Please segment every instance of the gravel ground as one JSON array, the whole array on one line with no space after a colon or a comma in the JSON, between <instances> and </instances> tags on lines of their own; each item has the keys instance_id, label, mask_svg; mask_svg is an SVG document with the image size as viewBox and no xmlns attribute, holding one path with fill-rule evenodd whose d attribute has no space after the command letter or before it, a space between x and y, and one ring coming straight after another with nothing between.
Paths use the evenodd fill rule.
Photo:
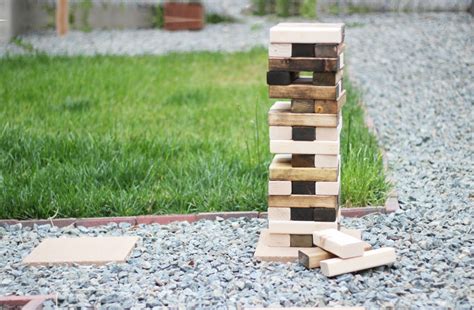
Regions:
<instances>
[{"instance_id":1,"label":"gravel ground","mask_svg":"<svg viewBox=\"0 0 474 310\"><path fill-rule=\"evenodd\" d=\"M474 301L473 243L474 239L472 231L473 203L472 129L474 94L473 73L474 53L472 16L461 14L434 14L430 15L394 15L352 16L347 21L350 26L346 35L351 79L363 89L368 112L374 121L382 144L386 149L398 192L402 210L388 216L372 215L359 219L343 219L344 226L364 229L363 237L375 247L394 246L399 259L395 265L327 279L317 270L308 271L296 264L257 263L252 258L259 230L266 225L264 220L246 219L132 227L124 224L104 226L97 229L37 227L32 230L15 225L0 231L0 295L15 294L59 293L61 306L101 306L109 308L148 307L167 305L231 307L238 305L289 306L362 305L370 307L393 306L400 308L420 308L435 307L472 308ZM127 264L92 267L23 267L19 261L45 236L84 235L100 235L139 235L141 241Z\"/></svg>"}]
</instances>

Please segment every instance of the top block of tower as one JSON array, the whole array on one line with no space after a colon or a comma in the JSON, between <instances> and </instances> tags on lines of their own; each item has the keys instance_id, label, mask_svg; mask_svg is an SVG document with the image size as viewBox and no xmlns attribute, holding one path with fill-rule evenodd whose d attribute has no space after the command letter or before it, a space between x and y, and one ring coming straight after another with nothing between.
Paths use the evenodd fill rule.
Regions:
<instances>
[{"instance_id":1,"label":"top block of tower","mask_svg":"<svg viewBox=\"0 0 474 310\"><path fill-rule=\"evenodd\" d=\"M280 23L270 29L270 43L290 43L327 44L338 44L344 41L344 23Z\"/></svg>"}]
</instances>

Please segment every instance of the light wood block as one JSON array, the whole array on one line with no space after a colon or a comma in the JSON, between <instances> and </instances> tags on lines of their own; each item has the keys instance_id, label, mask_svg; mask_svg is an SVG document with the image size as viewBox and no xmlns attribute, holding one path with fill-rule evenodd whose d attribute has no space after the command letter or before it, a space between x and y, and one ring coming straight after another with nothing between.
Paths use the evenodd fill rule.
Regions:
<instances>
[{"instance_id":1,"label":"light wood block","mask_svg":"<svg viewBox=\"0 0 474 310\"><path fill-rule=\"evenodd\" d=\"M339 118L337 127L315 127L316 140L321 141L338 141L340 140L340 136L342 129L342 115L340 115Z\"/></svg>"},{"instance_id":2,"label":"light wood block","mask_svg":"<svg viewBox=\"0 0 474 310\"><path fill-rule=\"evenodd\" d=\"M303 99L309 99L332 100L338 100L341 94L343 89L342 84L342 80L335 86L319 86L308 84L298 84L299 79L297 79L294 84L284 86L276 85L269 85L269 98L280 98Z\"/></svg>"},{"instance_id":3,"label":"light wood block","mask_svg":"<svg viewBox=\"0 0 474 310\"><path fill-rule=\"evenodd\" d=\"M311 234L316 231L328 229L337 229L337 222L323 222L301 221L272 221L268 220L268 229L270 233L285 234Z\"/></svg>"},{"instance_id":4,"label":"light wood block","mask_svg":"<svg viewBox=\"0 0 474 310\"><path fill-rule=\"evenodd\" d=\"M289 208L268 208L268 219L271 220L278 220L287 221L291 220L291 209Z\"/></svg>"},{"instance_id":5,"label":"light wood block","mask_svg":"<svg viewBox=\"0 0 474 310\"><path fill-rule=\"evenodd\" d=\"M292 138L292 127L290 126L270 126L269 128L269 132L270 140L291 140Z\"/></svg>"},{"instance_id":6,"label":"light wood block","mask_svg":"<svg viewBox=\"0 0 474 310\"><path fill-rule=\"evenodd\" d=\"M111 262L125 262L130 253L138 240L138 237L79 237L77 238L56 238L44 239L23 261L24 264L33 265L67 264L105 264Z\"/></svg>"},{"instance_id":7,"label":"light wood block","mask_svg":"<svg viewBox=\"0 0 474 310\"><path fill-rule=\"evenodd\" d=\"M289 195L275 196L268 196L268 208L276 207L281 208L287 207L292 208L311 208L315 207L330 208L337 208L337 196L328 196L306 195Z\"/></svg>"},{"instance_id":8,"label":"light wood block","mask_svg":"<svg viewBox=\"0 0 474 310\"><path fill-rule=\"evenodd\" d=\"M268 229L262 229L256 248L254 256L258 261L265 261L284 262L282 263L291 262L298 262L298 250L308 250L310 254L312 251L316 251L317 247L308 248L288 247L270 247L267 245L268 235L269 234Z\"/></svg>"},{"instance_id":9,"label":"light wood block","mask_svg":"<svg viewBox=\"0 0 474 310\"><path fill-rule=\"evenodd\" d=\"M310 250L304 249L299 251L298 254L298 259L299 263L309 269L316 268L320 267L320 262L327 259L335 257L334 256L334 255L318 247L315 248L318 250Z\"/></svg>"},{"instance_id":10,"label":"light wood block","mask_svg":"<svg viewBox=\"0 0 474 310\"><path fill-rule=\"evenodd\" d=\"M341 43L344 39L344 24L338 23L294 23L279 23L278 25L274 26L270 29L270 42L273 43Z\"/></svg>"},{"instance_id":11,"label":"light wood block","mask_svg":"<svg viewBox=\"0 0 474 310\"><path fill-rule=\"evenodd\" d=\"M364 252L364 243L359 239L353 237L349 235L343 233L335 229L327 229L329 230L317 231L313 233L313 241L315 245L322 248L327 251L332 253L341 258L348 258L362 256Z\"/></svg>"},{"instance_id":12,"label":"light wood block","mask_svg":"<svg viewBox=\"0 0 474 310\"><path fill-rule=\"evenodd\" d=\"M290 247L291 245L291 239L290 234L275 234L269 233L267 239L267 246L272 247Z\"/></svg>"},{"instance_id":13,"label":"light wood block","mask_svg":"<svg viewBox=\"0 0 474 310\"><path fill-rule=\"evenodd\" d=\"M363 256L350 258L346 259L338 258L333 258L320 261L321 272L326 276L330 277L338 275L380 266L394 263L396 261L396 257L394 248L388 247L363 252Z\"/></svg>"},{"instance_id":14,"label":"light wood block","mask_svg":"<svg viewBox=\"0 0 474 310\"><path fill-rule=\"evenodd\" d=\"M335 182L316 182L316 195L339 195L340 183L339 181Z\"/></svg>"},{"instance_id":15,"label":"light wood block","mask_svg":"<svg viewBox=\"0 0 474 310\"><path fill-rule=\"evenodd\" d=\"M339 159L338 155L315 155L314 162L315 167L324 168L337 168L339 165ZM330 181L334 181L336 180L332 180Z\"/></svg>"},{"instance_id":16,"label":"light wood block","mask_svg":"<svg viewBox=\"0 0 474 310\"><path fill-rule=\"evenodd\" d=\"M274 71L289 71L298 72L302 71L319 72L336 72L340 70L344 67L343 59L343 53L337 58L321 58L299 57L294 58L272 57L268 59L268 66L269 70Z\"/></svg>"},{"instance_id":17,"label":"light wood block","mask_svg":"<svg viewBox=\"0 0 474 310\"><path fill-rule=\"evenodd\" d=\"M269 170L270 180L280 181L323 181L328 182L337 181L338 175L338 167L324 168L314 167L316 168L295 168L291 166L291 155L281 154L277 154L270 165Z\"/></svg>"},{"instance_id":18,"label":"light wood block","mask_svg":"<svg viewBox=\"0 0 474 310\"><path fill-rule=\"evenodd\" d=\"M361 240L362 238L362 234L361 230L356 229L352 229L344 227L345 226L340 226L340 228L339 230L343 233L344 233L353 237Z\"/></svg>"},{"instance_id":19,"label":"light wood block","mask_svg":"<svg viewBox=\"0 0 474 310\"><path fill-rule=\"evenodd\" d=\"M291 195L292 191L292 182L290 181L269 181L268 191L268 195Z\"/></svg>"},{"instance_id":20,"label":"light wood block","mask_svg":"<svg viewBox=\"0 0 474 310\"><path fill-rule=\"evenodd\" d=\"M327 114L305 113L291 113L291 102L287 101L277 101L270 109L268 115L269 126L296 126L319 127L337 127L338 125L339 118L337 114Z\"/></svg>"},{"instance_id":21,"label":"light wood block","mask_svg":"<svg viewBox=\"0 0 474 310\"><path fill-rule=\"evenodd\" d=\"M270 43L268 51L269 51L269 57L291 57L292 55L292 44L290 43Z\"/></svg>"},{"instance_id":22,"label":"light wood block","mask_svg":"<svg viewBox=\"0 0 474 310\"><path fill-rule=\"evenodd\" d=\"M270 152L276 154L311 154L334 155L339 155L339 141L303 141L281 140L270 140Z\"/></svg>"}]
</instances>

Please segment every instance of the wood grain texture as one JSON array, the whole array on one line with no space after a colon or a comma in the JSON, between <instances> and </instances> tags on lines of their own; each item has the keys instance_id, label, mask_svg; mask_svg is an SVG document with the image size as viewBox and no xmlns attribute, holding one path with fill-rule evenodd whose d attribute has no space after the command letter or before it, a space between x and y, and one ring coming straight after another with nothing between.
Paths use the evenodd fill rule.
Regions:
<instances>
[{"instance_id":1,"label":"wood grain texture","mask_svg":"<svg viewBox=\"0 0 474 310\"><path fill-rule=\"evenodd\" d=\"M298 262L304 266L308 269L311 269L320 267L320 263L322 260L326 260L334 257L332 254L320 248L316 247L313 249L303 249L298 251Z\"/></svg>"},{"instance_id":2,"label":"wood grain texture","mask_svg":"<svg viewBox=\"0 0 474 310\"><path fill-rule=\"evenodd\" d=\"M343 52L345 48L345 43L340 43L342 44L315 44L314 57L325 58L336 58ZM280 56L283 57L285 56Z\"/></svg>"},{"instance_id":3,"label":"wood grain texture","mask_svg":"<svg viewBox=\"0 0 474 310\"><path fill-rule=\"evenodd\" d=\"M342 84L340 83L336 86L320 86L301 84L293 84L284 86L276 85L269 85L269 98L280 98L303 99L308 99L331 100L338 100L342 91L340 85Z\"/></svg>"},{"instance_id":4,"label":"wood grain texture","mask_svg":"<svg viewBox=\"0 0 474 310\"><path fill-rule=\"evenodd\" d=\"M270 140L270 152L280 154L316 154L331 155L335 155L339 154L339 141L303 141L281 140Z\"/></svg>"},{"instance_id":5,"label":"wood grain texture","mask_svg":"<svg viewBox=\"0 0 474 310\"><path fill-rule=\"evenodd\" d=\"M290 247L291 245L291 239L290 234L273 234L269 233L267 237L267 246L274 247Z\"/></svg>"},{"instance_id":6,"label":"wood grain texture","mask_svg":"<svg viewBox=\"0 0 474 310\"><path fill-rule=\"evenodd\" d=\"M299 57L294 58L272 57L268 58L268 67L270 71L293 71L328 72L335 72L343 68L343 64L341 61L341 55L337 58L321 58Z\"/></svg>"},{"instance_id":7,"label":"wood grain texture","mask_svg":"<svg viewBox=\"0 0 474 310\"><path fill-rule=\"evenodd\" d=\"M312 247L313 245L312 235L299 234L291 234L290 237L290 247Z\"/></svg>"},{"instance_id":8,"label":"wood grain texture","mask_svg":"<svg viewBox=\"0 0 474 310\"><path fill-rule=\"evenodd\" d=\"M335 72L314 72L313 75L312 82L314 85L323 86L335 86L342 79L343 75L343 71L342 69Z\"/></svg>"},{"instance_id":9,"label":"wood grain texture","mask_svg":"<svg viewBox=\"0 0 474 310\"><path fill-rule=\"evenodd\" d=\"M338 23L280 23L270 29L270 43L308 43L310 44L317 43L338 44L343 42L345 29L344 24Z\"/></svg>"},{"instance_id":10,"label":"wood grain texture","mask_svg":"<svg viewBox=\"0 0 474 310\"><path fill-rule=\"evenodd\" d=\"M313 241L315 245L341 258L348 258L362 256L364 253L364 249L365 245L363 241L347 234L341 232L335 229L327 229L329 230L317 231L313 233Z\"/></svg>"},{"instance_id":11,"label":"wood grain texture","mask_svg":"<svg viewBox=\"0 0 474 310\"><path fill-rule=\"evenodd\" d=\"M324 222L302 221L268 221L268 226L269 232L273 233L277 233L286 234L286 233L293 234L311 234L315 231L334 228L337 228L337 222Z\"/></svg>"},{"instance_id":12,"label":"wood grain texture","mask_svg":"<svg viewBox=\"0 0 474 310\"><path fill-rule=\"evenodd\" d=\"M269 168L269 174L270 180L295 181L337 181L338 175L338 167L328 168L296 168L292 167L291 162L291 155L278 154L274 158Z\"/></svg>"},{"instance_id":13,"label":"wood grain texture","mask_svg":"<svg viewBox=\"0 0 474 310\"><path fill-rule=\"evenodd\" d=\"M337 196L327 196L305 195L292 195L278 196L274 195L268 197L268 207L271 208L275 207L304 208L311 208L315 207L328 208L337 208Z\"/></svg>"},{"instance_id":14,"label":"wood grain texture","mask_svg":"<svg viewBox=\"0 0 474 310\"><path fill-rule=\"evenodd\" d=\"M292 154L291 162L291 166L294 167L315 167L315 155L307 154Z\"/></svg>"},{"instance_id":15,"label":"wood grain texture","mask_svg":"<svg viewBox=\"0 0 474 310\"><path fill-rule=\"evenodd\" d=\"M292 181L291 184L291 194L294 195L316 195L316 182L310 181Z\"/></svg>"},{"instance_id":16,"label":"wood grain texture","mask_svg":"<svg viewBox=\"0 0 474 310\"><path fill-rule=\"evenodd\" d=\"M56 3L57 7L56 12L56 31L58 35L59 36L63 36L67 34L69 30L69 1L67 0L57 0Z\"/></svg>"},{"instance_id":17,"label":"wood grain texture","mask_svg":"<svg viewBox=\"0 0 474 310\"><path fill-rule=\"evenodd\" d=\"M291 112L294 113L314 113L315 109L315 100L309 99L292 99L291 102Z\"/></svg>"},{"instance_id":18,"label":"wood grain texture","mask_svg":"<svg viewBox=\"0 0 474 310\"><path fill-rule=\"evenodd\" d=\"M295 126L318 127L338 127L339 118L337 114L327 114L305 113L291 113L291 103L286 101L277 101L270 109L268 113L268 122L270 126ZM272 87L291 87L296 85L290 85L288 86L269 86Z\"/></svg>"}]
</instances>

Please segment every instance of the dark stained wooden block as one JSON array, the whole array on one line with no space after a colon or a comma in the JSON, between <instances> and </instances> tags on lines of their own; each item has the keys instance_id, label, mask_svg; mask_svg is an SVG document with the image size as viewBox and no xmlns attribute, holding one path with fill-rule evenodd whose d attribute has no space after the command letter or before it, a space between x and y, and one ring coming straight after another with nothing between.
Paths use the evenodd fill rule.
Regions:
<instances>
[{"instance_id":1,"label":"dark stained wooden block","mask_svg":"<svg viewBox=\"0 0 474 310\"><path fill-rule=\"evenodd\" d=\"M290 237L290 247L313 247L313 236L311 235L305 235L295 234L291 234Z\"/></svg>"},{"instance_id":2,"label":"dark stained wooden block","mask_svg":"<svg viewBox=\"0 0 474 310\"><path fill-rule=\"evenodd\" d=\"M296 43L292 44L292 57L316 57L314 56L315 50L315 44L307 44Z\"/></svg>"},{"instance_id":3,"label":"dark stained wooden block","mask_svg":"<svg viewBox=\"0 0 474 310\"><path fill-rule=\"evenodd\" d=\"M293 126L292 129L292 140L297 141L312 141L316 140L316 132L315 127L301 127Z\"/></svg>"},{"instance_id":4,"label":"dark stained wooden block","mask_svg":"<svg viewBox=\"0 0 474 310\"><path fill-rule=\"evenodd\" d=\"M281 71L268 71L267 74L267 84L270 85L288 85L290 84L299 77L299 73L297 72Z\"/></svg>"},{"instance_id":5,"label":"dark stained wooden block","mask_svg":"<svg viewBox=\"0 0 474 310\"><path fill-rule=\"evenodd\" d=\"M291 220L296 221L313 221L314 215L313 208L290 208L291 212Z\"/></svg>"},{"instance_id":6,"label":"dark stained wooden block","mask_svg":"<svg viewBox=\"0 0 474 310\"><path fill-rule=\"evenodd\" d=\"M312 208L313 212L313 220L319 222L332 222L336 220L336 208L325 208L315 207L317 208Z\"/></svg>"},{"instance_id":7,"label":"dark stained wooden block","mask_svg":"<svg viewBox=\"0 0 474 310\"><path fill-rule=\"evenodd\" d=\"M345 47L344 43L340 43L342 44L315 44L314 57L321 58L337 58L344 49Z\"/></svg>"},{"instance_id":8,"label":"dark stained wooden block","mask_svg":"<svg viewBox=\"0 0 474 310\"><path fill-rule=\"evenodd\" d=\"M307 99L292 99L291 104L291 112L296 113L314 113L314 108L315 100Z\"/></svg>"},{"instance_id":9,"label":"dark stained wooden block","mask_svg":"<svg viewBox=\"0 0 474 310\"><path fill-rule=\"evenodd\" d=\"M294 71L299 72L303 71L320 72L334 72L339 70L340 68L339 58L319 58L299 57L297 58L269 58L269 70L282 71L284 70L289 71Z\"/></svg>"},{"instance_id":10,"label":"dark stained wooden block","mask_svg":"<svg viewBox=\"0 0 474 310\"><path fill-rule=\"evenodd\" d=\"M334 86L342 79L343 71L342 69L336 72L314 72L313 75L313 81L312 81L314 85L323 86Z\"/></svg>"},{"instance_id":11,"label":"dark stained wooden block","mask_svg":"<svg viewBox=\"0 0 474 310\"><path fill-rule=\"evenodd\" d=\"M292 167L314 167L315 165L315 155L305 154L292 154L291 163Z\"/></svg>"},{"instance_id":12,"label":"dark stained wooden block","mask_svg":"<svg viewBox=\"0 0 474 310\"><path fill-rule=\"evenodd\" d=\"M292 184L292 190L291 194L293 195L297 194L304 195L314 195L316 194L315 187L315 182L309 181L292 181L291 186Z\"/></svg>"},{"instance_id":13,"label":"dark stained wooden block","mask_svg":"<svg viewBox=\"0 0 474 310\"><path fill-rule=\"evenodd\" d=\"M338 100L341 93L341 89L339 84L335 86L317 86L312 84L312 78L297 78L292 84L288 85L269 85L269 98L282 98L301 99L334 100Z\"/></svg>"}]
</instances>

